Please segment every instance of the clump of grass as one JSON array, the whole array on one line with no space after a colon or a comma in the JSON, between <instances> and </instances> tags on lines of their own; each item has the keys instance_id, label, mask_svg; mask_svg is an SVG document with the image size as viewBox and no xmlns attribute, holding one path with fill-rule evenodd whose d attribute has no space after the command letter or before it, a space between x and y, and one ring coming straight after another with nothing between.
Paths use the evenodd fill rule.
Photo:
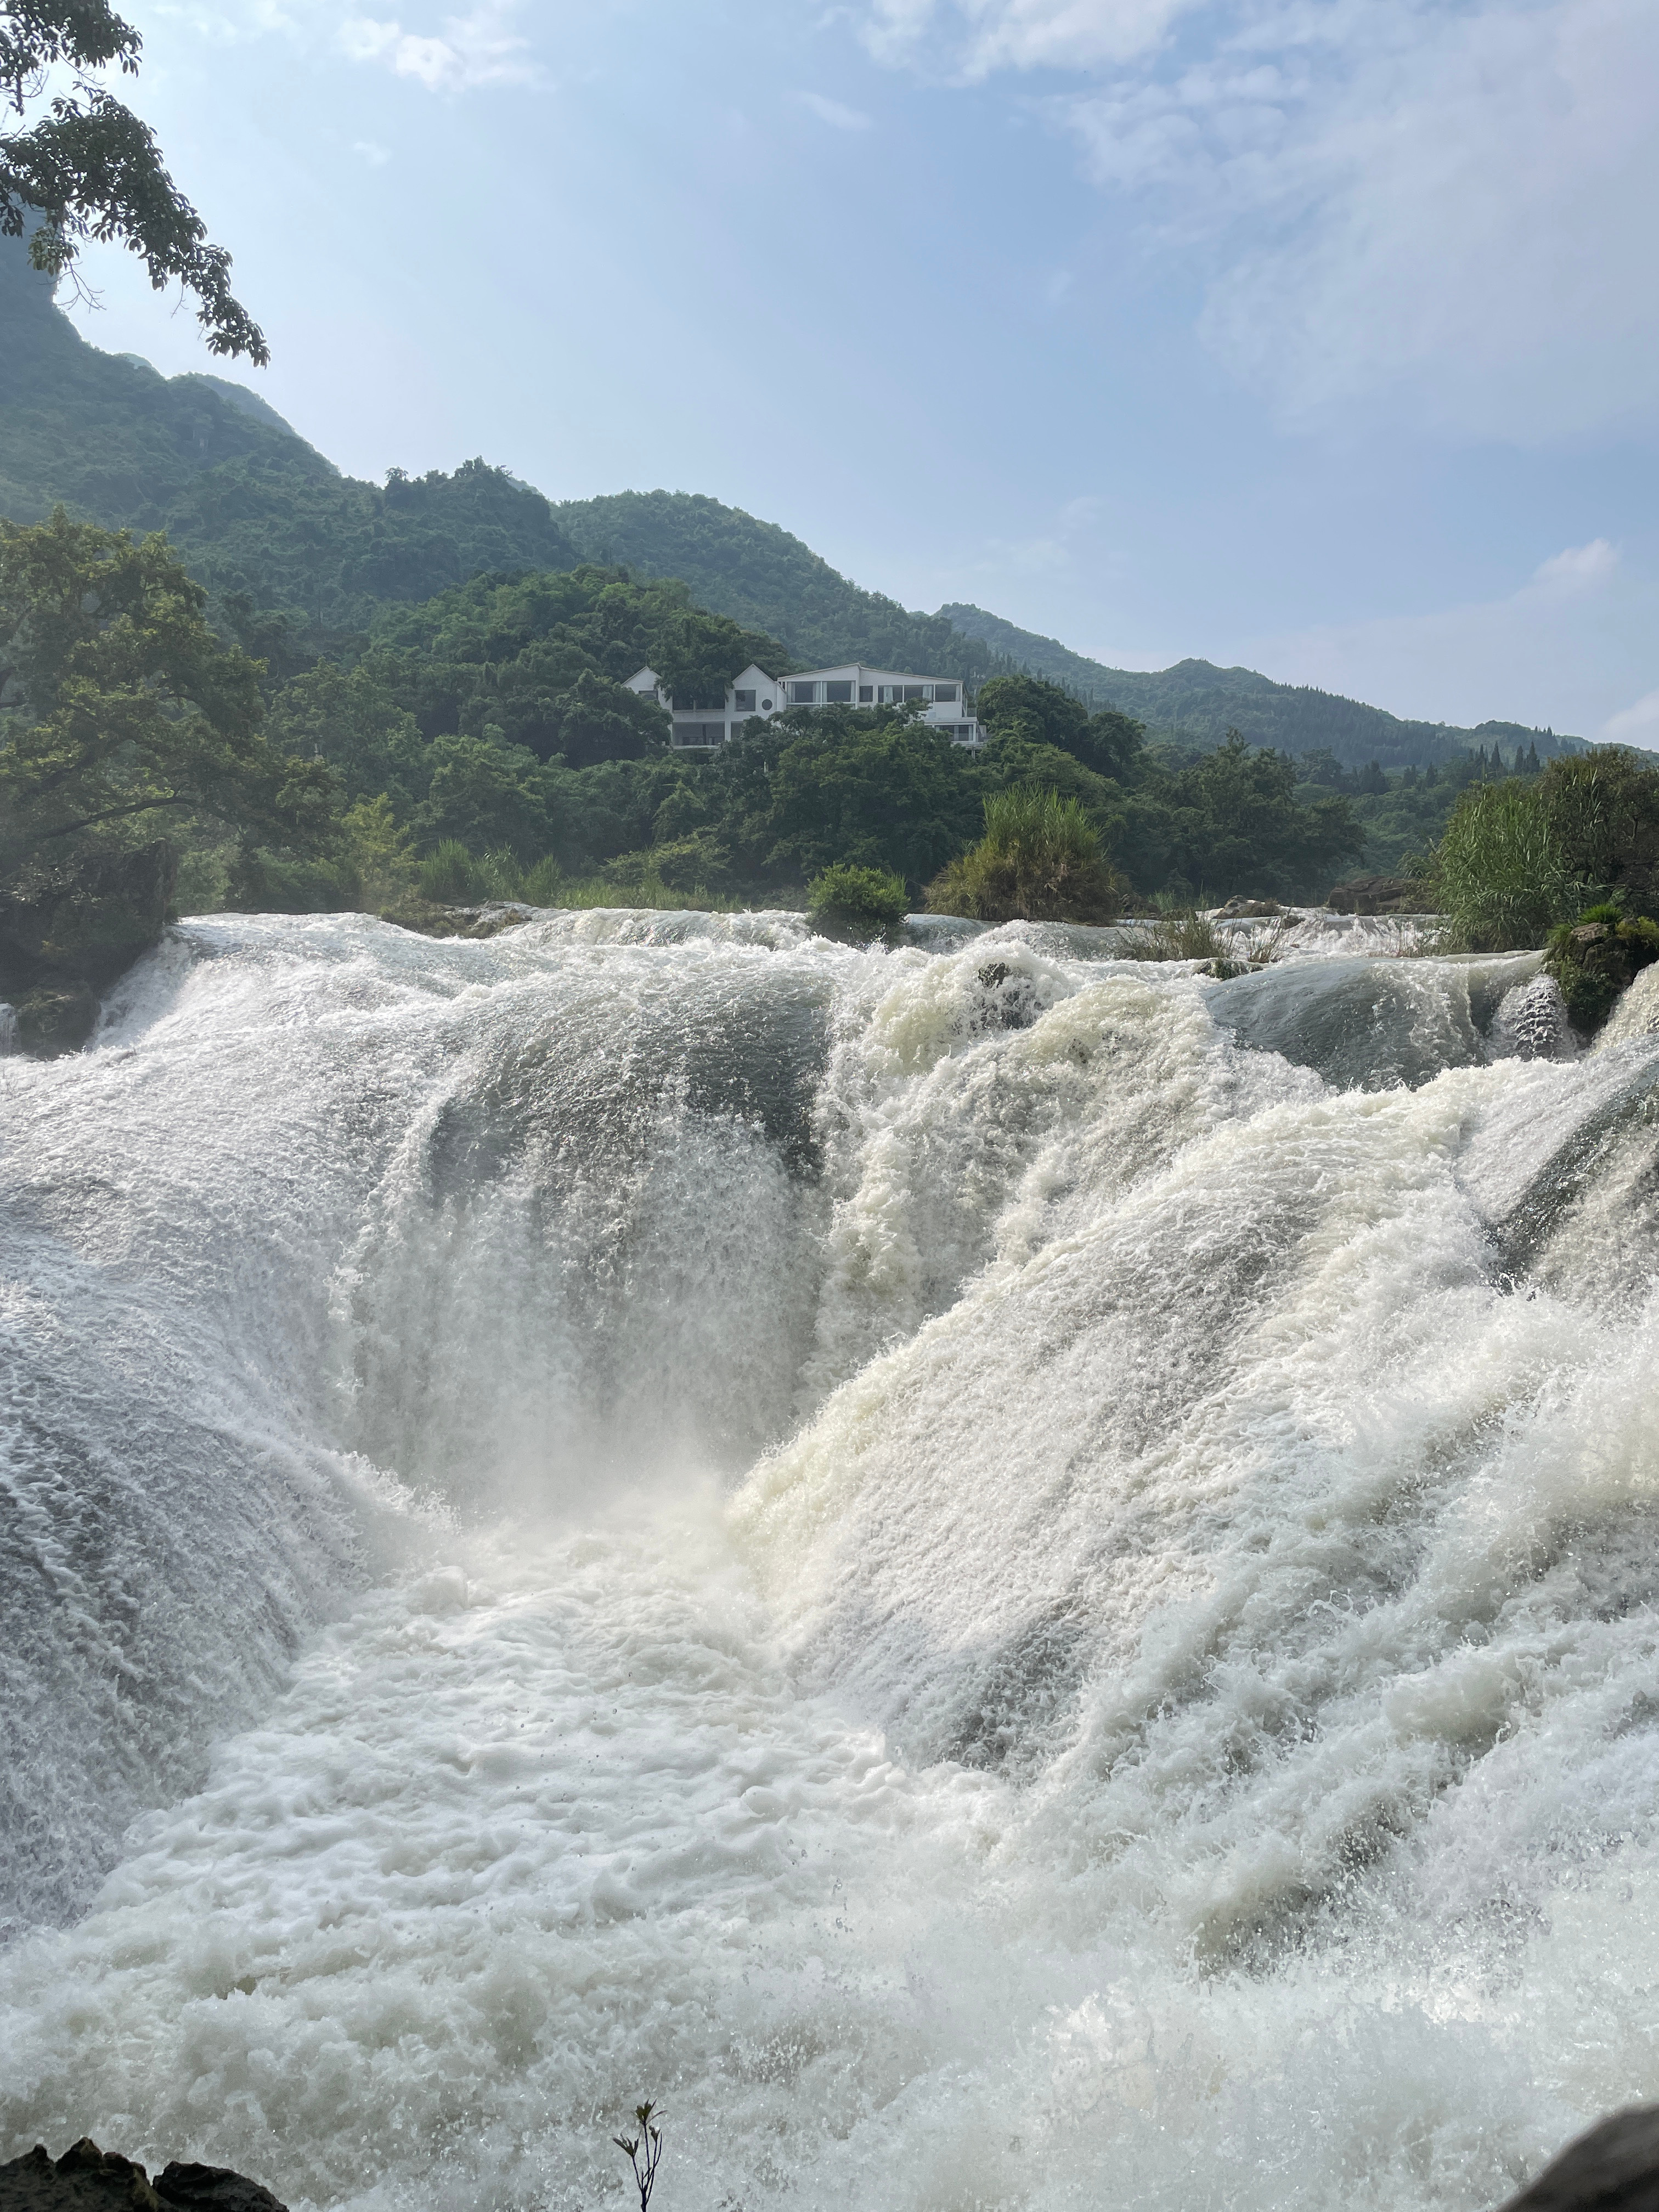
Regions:
<instances>
[{"instance_id":1,"label":"clump of grass","mask_svg":"<svg viewBox=\"0 0 1659 2212\"><path fill-rule=\"evenodd\" d=\"M1224 936L1209 917L1192 908L1164 909L1146 924L1121 930L1115 950L1121 957L1160 962L1188 961L1228 961Z\"/></svg>"},{"instance_id":2,"label":"clump of grass","mask_svg":"<svg viewBox=\"0 0 1659 2212\"><path fill-rule=\"evenodd\" d=\"M417 878L422 896L434 902L459 904L520 899L526 876L524 867L512 854L502 849L476 856L459 841L447 840L420 864Z\"/></svg>"},{"instance_id":3,"label":"clump of grass","mask_svg":"<svg viewBox=\"0 0 1659 2212\"><path fill-rule=\"evenodd\" d=\"M841 863L822 871L809 885L807 914L811 927L820 935L864 946L879 939L890 944L895 940L909 909L903 880L890 871Z\"/></svg>"},{"instance_id":4,"label":"clump of grass","mask_svg":"<svg viewBox=\"0 0 1659 2212\"><path fill-rule=\"evenodd\" d=\"M1015 920L1104 923L1113 921L1122 908L1123 884L1102 853L1098 835L1079 800L1034 787L1017 786L985 800L985 834L981 842L948 866L927 889L927 909L994 923Z\"/></svg>"}]
</instances>

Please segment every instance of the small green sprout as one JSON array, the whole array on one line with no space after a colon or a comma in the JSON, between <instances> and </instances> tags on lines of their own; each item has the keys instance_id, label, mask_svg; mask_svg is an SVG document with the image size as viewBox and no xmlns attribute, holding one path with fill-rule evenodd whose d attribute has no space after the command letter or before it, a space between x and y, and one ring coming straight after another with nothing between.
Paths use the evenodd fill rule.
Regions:
<instances>
[{"instance_id":1,"label":"small green sprout","mask_svg":"<svg viewBox=\"0 0 1659 2212\"><path fill-rule=\"evenodd\" d=\"M629 2158L639 2195L640 2212L647 2212L662 2150L660 2130L653 2121L658 2107L649 2100L635 2108L634 2115L639 2131L633 2138L620 2135L611 2138L618 2148Z\"/></svg>"}]
</instances>

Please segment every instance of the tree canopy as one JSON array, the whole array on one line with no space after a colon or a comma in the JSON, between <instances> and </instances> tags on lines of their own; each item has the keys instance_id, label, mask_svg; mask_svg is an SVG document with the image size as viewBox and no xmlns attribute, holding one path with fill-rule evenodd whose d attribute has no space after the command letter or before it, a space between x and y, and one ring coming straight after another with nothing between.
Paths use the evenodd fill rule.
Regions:
<instances>
[{"instance_id":1,"label":"tree canopy","mask_svg":"<svg viewBox=\"0 0 1659 2212\"><path fill-rule=\"evenodd\" d=\"M0 837L9 866L64 851L73 840L132 840L194 821L244 841L314 839L327 822L335 780L321 763L272 755L263 738L258 665L214 634L204 618L204 595L159 537L136 541L59 514L29 528L0 523Z\"/></svg>"},{"instance_id":2,"label":"tree canopy","mask_svg":"<svg viewBox=\"0 0 1659 2212\"><path fill-rule=\"evenodd\" d=\"M208 240L205 225L168 175L152 131L91 74L106 68L136 76L143 42L137 32L101 0L10 0L0 11L0 96L24 127L0 131L0 235L27 238L34 267L57 276L70 271L85 241L121 243L143 260L156 290L176 280L194 295L210 351L264 364L270 351L261 331L230 291L230 257Z\"/></svg>"}]
</instances>

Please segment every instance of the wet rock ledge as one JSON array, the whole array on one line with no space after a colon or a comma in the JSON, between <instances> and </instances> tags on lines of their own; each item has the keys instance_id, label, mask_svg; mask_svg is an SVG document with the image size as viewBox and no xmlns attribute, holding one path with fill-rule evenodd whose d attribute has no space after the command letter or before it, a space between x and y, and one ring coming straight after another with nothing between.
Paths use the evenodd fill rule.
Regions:
<instances>
[{"instance_id":1,"label":"wet rock ledge","mask_svg":"<svg viewBox=\"0 0 1659 2212\"><path fill-rule=\"evenodd\" d=\"M287 2212L277 2198L264 2187L232 2170L192 2163L171 2162L152 2182L143 2166L114 2154L103 2153L90 2138L84 2138L54 2162L43 2146L0 2167L0 2212Z\"/></svg>"}]
</instances>

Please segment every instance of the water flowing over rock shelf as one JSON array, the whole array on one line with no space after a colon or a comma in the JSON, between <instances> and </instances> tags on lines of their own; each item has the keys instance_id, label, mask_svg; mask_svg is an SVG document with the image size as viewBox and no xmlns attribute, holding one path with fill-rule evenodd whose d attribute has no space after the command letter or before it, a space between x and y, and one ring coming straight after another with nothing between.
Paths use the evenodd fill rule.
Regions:
<instances>
[{"instance_id":1,"label":"water flowing over rock shelf","mask_svg":"<svg viewBox=\"0 0 1659 2212\"><path fill-rule=\"evenodd\" d=\"M798 916L532 913L490 937L428 938L365 916L216 916L186 921L116 985L86 1052L0 1060L0 2160L91 2137L162 2175L174 2160L271 2179L292 2207L586 2209L617 2190L605 2117L663 2096L667 2209L1131 2206L1146 2212L1491 2212L1597 2118L1659 2091L1659 1404L1651 1346L1659 1240L1659 969L1645 970L1587 1048L1536 955L1396 958L1410 923L1361 911L1299 925L1273 965L1224 979L1116 957L1109 931L929 921L890 953L814 939Z\"/></svg>"}]
</instances>

